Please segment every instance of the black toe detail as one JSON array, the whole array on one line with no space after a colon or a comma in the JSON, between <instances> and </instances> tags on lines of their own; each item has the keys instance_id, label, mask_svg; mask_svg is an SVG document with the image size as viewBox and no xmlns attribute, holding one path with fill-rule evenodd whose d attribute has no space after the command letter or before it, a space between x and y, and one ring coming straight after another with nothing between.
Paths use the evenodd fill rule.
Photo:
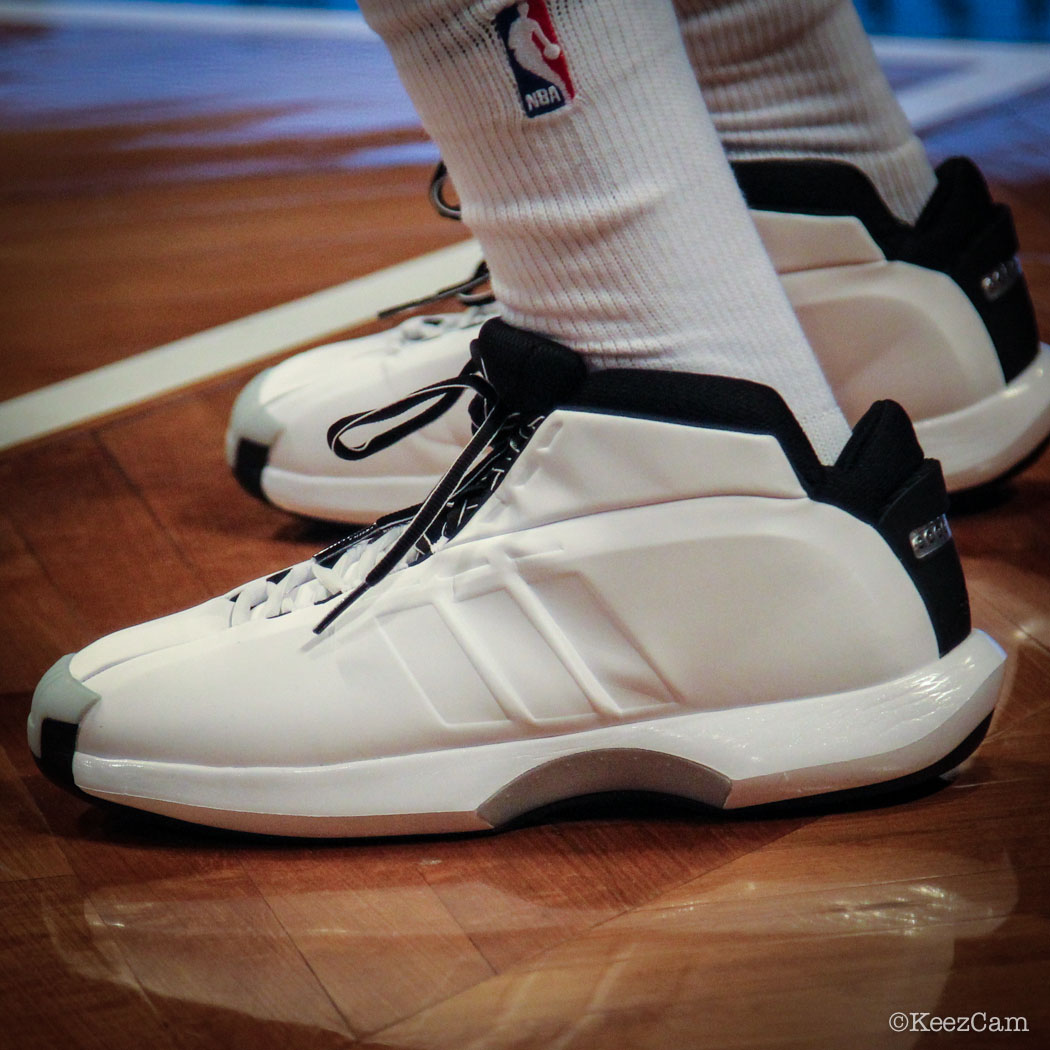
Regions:
<instances>
[{"instance_id":1,"label":"black toe detail","mask_svg":"<svg viewBox=\"0 0 1050 1050\"><path fill-rule=\"evenodd\" d=\"M233 471L237 480L247 492L258 499L268 502L262 488L261 477L268 460L269 446L244 438L239 438Z\"/></svg>"},{"instance_id":2,"label":"black toe detail","mask_svg":"<svg viewBox=\"0 0 1050 1050\"><path fill-rule=\"evenodd\" d=\"M78 725L48 718L44 718L41 725L41 755L35 758L37 765L45 776L60 787L81 794L74 781L72 768L78 729Z\"/></svg>"}]
</instances>

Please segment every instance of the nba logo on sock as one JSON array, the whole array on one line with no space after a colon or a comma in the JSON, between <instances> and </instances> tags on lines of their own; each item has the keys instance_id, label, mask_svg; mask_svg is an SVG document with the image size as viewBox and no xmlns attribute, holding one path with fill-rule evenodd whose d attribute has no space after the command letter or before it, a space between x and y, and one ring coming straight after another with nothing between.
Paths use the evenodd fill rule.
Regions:
<instances>
[{"instance_id":1,"label":"nba logo on sock","mask_svg":"<svg viewBox=\"0 0 1050 1050\"><path fill-rule=\"evenodd\" d=\"M550 14L544 0L527 0L504 8L495 18L495 26L504 44L511 68L515 76L522 107L526 116L532 118L560 109L573 99L575 94L564 50L559 44Z\"/></svg>"}]
</instances>

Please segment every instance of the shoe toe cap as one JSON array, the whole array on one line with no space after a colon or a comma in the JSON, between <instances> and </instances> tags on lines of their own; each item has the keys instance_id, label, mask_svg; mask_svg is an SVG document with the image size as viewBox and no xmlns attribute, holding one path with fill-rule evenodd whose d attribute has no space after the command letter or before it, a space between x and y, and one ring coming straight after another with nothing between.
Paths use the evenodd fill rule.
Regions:
<instances>
[{"instance_id":1,"label":"shoe toe cap","mask_svg":"<svg viewBox=\"0 0 1050 1050\"><path fill-rule=\"evenodd\" d=\"M273 444L282 429L282 422L270 407L271 398L267 396L268 374L274 370L270 369L255 376L242 390L235 401L226 435L225 447L227 463L232 468L236 468L240 443L245 440L268 447Z\"/></svg>"},{"instance_id":2,"label":"shoe toe cap","mask_svg":"<svg viewBox=\"0 0 1050 1050\"><path fill-rule=\"evenodd\" d=\"M234 403L226 436L227 461L231 467L235 466L239 442L243 439L262 445L272 446L289 421L287 403L290 397L312 387L324 393L334 385L340 385L342 377L348 372L352 380L369 359L382 357L390 338L389 333L384 333L330 344L299 353L259 373L245 385Z\"/></svg>"},{"instance_id":3,"label":"shoe toe cap","mask_svg":"<svg viewBox=\"0 0 1050 1050\"><path fill-rule=\"evenodd\" d=\"M47 722L76 727L91 707L100 700L100 695L74 676L71 670L73 655L65 655L44 674L35 691L27 726L30 750L38 760L52 761L57 756L46 754L44 744L49 741L55 745L55 734L44 727ZM69 761L73 752L70 747Z\"/></svg>"}]
</instances>

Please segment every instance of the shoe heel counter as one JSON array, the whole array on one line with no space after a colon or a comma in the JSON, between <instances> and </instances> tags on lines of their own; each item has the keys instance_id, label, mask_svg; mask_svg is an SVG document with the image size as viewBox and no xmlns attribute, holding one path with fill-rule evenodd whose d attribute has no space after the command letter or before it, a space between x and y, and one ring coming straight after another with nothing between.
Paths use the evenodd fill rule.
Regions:
<instances>
[{"instance_id":1,"label":"shoe heel counter","mask_svg":"<svg viewBox=\"0 0 1050 1050\"><path fill-rule=\"evenodd\" d=\"M909 418L899 404L888 400L876 402L859 422L835 466L828 469L822 498L847 510L876 529L898 559L924 604L942 657L970 634L971 625L968 595L960 561L947 519L948 497L940 462L924 457Z\"/></svg>"},{"instance_id":2,"label":"shoe heel counter","mask_svg":"<svg viewBox=\"0 0 1050 1050\"><path fill-rule=\"evenodd\" d=\"M984 322L997 354L1005 382L1010 383L1030 365L1038 353L1039 339L1034 307L1017 254L1019 246L1011 211L1006 205L996 204L990 209L986 221L951 267L949 273L966 295Z\"/></svg>"},{"instance_id":3,"label":"shoe heel counter","mask_svg":"<svg viewBox=\"0 0 1050 1050\"><path fill-rule=\"evenodd\" d=\"M935 460L925 460L922 465L888 503L876 522L876 527L905 569L925 604L937 641L940 655L944 656L971 633L971 618L968 594L961 563L947 517L948 499L940 464Z\"/></svg>"},{"instance_id":4,"label":"shoe heel counter","mask_svg":"<svg viewBox=\"0 0 1050 1050\"><path fill-rule=\"evenodd\" d=\"M956 282L979 315L996 350L1005 381L1009 383L1028 367L1038 354L1039 342L1034 308L1017 257L1019 245L1011 210L1007 205L994 202L986 181L976 165L966 158L958 157L945 161L937 170L939 185L913 231L905 235L898 251L900 258L944 272Z\"/></svg>"}]
</instances>

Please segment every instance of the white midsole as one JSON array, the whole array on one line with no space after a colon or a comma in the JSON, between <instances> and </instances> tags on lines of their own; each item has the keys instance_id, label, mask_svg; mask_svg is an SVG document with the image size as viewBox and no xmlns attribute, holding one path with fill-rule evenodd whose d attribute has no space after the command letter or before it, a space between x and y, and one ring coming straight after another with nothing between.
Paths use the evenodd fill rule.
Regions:
<instances>
[{"instance_id":1,"label":"white midsole","mask_svg":"<svg viewBox=\"0 0 1050 1050\"><path fill-rule=\"evenodd\" d=\"M587 731L314 767L229 768L110 758L77 751L73 766L75 783L88 794L156 813L237 830L310 836L361 835L459 831L489 828L540 805L593 791L627 789L669 791L713 805L736 808L883 782L927 768L957 747L992 711L1002 682L1004 654L997 644L980 630L935 663L881 685L830 695L621 723ZM631 749L633 762L586 762L584 777L536 778L515 791L513 783L549 765ZM669 783L668 760L679 760L675 783Z\"/></svg>"},{"instance_id":2,"label":"white midsole","mask_svg":"<svg viewBox=\"0 0 1050 1050\"><path fill-rule=\"evenodd\" d=\"M926 454L941 461L949 491L956 491L980 485L1003 475L1037 447L1050 432L1050 346L1042 344L1034 361L1004 389L965 408L918 422L914 428Z\"/></svg>"}]
</instances>

